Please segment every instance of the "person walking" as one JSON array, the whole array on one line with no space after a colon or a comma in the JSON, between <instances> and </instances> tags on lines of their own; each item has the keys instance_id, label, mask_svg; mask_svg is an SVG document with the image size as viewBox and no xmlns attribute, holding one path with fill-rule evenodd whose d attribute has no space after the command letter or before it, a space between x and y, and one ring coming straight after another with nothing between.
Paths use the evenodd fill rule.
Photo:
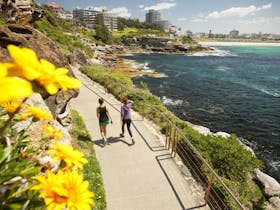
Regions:
<instances>
[{"instance_id":1,"label":"person walking","mask_svg":"<svg viewBox=\"0 0 280 210\"><path fill-rule=\"evenodd\" d=\"M100 97L98 101L99 103L99 107L97 107L96 112L98 120L99 118L100 133L104 142L104 147L107 143L107 136L106 138L107 132L106 128L110 121L111 119L111 124L112 122L113 124L112 119L108 110L104 104L104 100L101 98ZM110 120L108 119L110 118Z\"/></svg>"},{"instance_id":2,"label":"person walking","mask_svg":"<svg viewBox=\"0 0 280 210\"><path fill-rule=\"evenodd\" d=\"M127 129L129 134L131 138L132 143L131 145L135 144L132 133L130 128L131 124L131 108L134 102L126 98L122 100L123 104L121 108L121 113L122 129L122 133L119 135L122 137L124 137L124 130L125 124L127 125Z\"/></svg>"}]
</instances>

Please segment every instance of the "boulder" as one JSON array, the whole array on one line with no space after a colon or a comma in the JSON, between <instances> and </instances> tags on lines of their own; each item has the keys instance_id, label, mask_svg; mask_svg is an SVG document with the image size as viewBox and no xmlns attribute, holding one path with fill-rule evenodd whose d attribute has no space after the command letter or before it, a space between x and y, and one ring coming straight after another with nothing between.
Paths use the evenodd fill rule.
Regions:
<instances>
[{"instance_id":1,"label":"boulder","mask_svg":"<svg viewBox=\"0 0 280 210\"><path fill-rule=\"evenodd\" d=\"M253 178L256 182L261 188L264 194L267 198L275 197L276 196L280 196L280 184L272 177L262 172L258 169L255 169L254 172L254 178Z\"/></svg>"},{"instance_id":2,"label":"boulder","mask_svg":"<svg viewBox=\"0 0 280 210\"><path fill-rule=\"evenodd\" d=\"M186 123L195 130L199 132L201 134L206 135L204 136L211 135L212 135L212 133L209 128L199 125L196 125L189 122Z\"/></svg>"},{"instance_id":3,"label":"boulder","mask_svg":"<svg viewBox=\"0 0 280 210\"><path fill-rule=\"evenodd\" d=\"M73 55L74 61L80 65L85 66L83 65L87 65L89 64L88 60L86 56L81 50L77 49L75 49L73 53Z\"/></svg>"},{"instance_id":4,"label":"boulder","mask_svg":"<svg viewBox=\"0 0 280 210\"><path fill-rule=\"evenodd\" d=\"M267 203L265 209L268 210L279 210L280 208L280 198L278 197L271 197Z\"/></svg>"},{"instance_id":5,"label":"boulder","mask_svg":"<svg viewBox=\"0 0 280 210\"><path fill-rule=\"evenodd\" d=\"M229 133L223 132L217 132L213 135L215 136L225 138L229 138L231 135Z\"/></svg>"},{"instance_id":6,"label":"boulder","mask_svg":"<svg viewBox=\"0 0 280 210\"><path fill-rule=\"evenodd\" d=\"M70 60L67 56L63 54L60 48L52 41L46 36L37 30L29 26L24 26L13 24L7 24L0 27L0 58L1 62L5 62L12 61L8 54L7 47L8 44L12 44L17 46L30 48L35 51L39 59L45 59L52 63L57 67L64 67L70 70L68 74L70 76L74 76L70 66L68 64ZM59 115L65 112L67 104L72 97L76 97L78 94L78 90L74 89L70 89L66 91L60 91L55 95L51 95L44 93L43 97L55 119ZM67 121L69 121L69 117L66 115ZM73 64L73 58L70 63ZM61 118L60 122L64 120Z\"/></svg>"}]
</instances>

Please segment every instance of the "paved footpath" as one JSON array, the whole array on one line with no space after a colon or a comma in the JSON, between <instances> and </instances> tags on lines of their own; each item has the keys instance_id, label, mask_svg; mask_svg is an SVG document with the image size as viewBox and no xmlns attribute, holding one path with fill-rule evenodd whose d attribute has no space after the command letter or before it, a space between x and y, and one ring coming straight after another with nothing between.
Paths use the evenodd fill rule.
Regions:
<instances>
[{"instance_id":1,"label":"paved footpath","mask_svg":"<svg viewBox=\"0 0 280 210\"><path fill-rule=\"evenodd\" d=\"M167 150L163 147L162 138L151 125L151 123L145 120L143 121L141 116L132 111L132 118L133 122L132 131L136 144L130 147L131 141L126 129L124 138L119 137L121 129L120 116L120 109L121 103L110 94L105 93L104 88L88 79L85 75L81 74L78 70L74 69L75 76L85 84L81 87L79 96L71 101L71 107L79 112L82 116L93 140L93 144L101 167L105 188L108 205L108 210L167 210L208 209L206 206L202 207L204 194L200 187L197 185L187 170L183 174L178 165L170 156ZM99 130L98 121L96 115L96 109L98 105L98 99L101 95L105 100L105 103L108 108L113 120L113 124L109 124L107 128L109 145L102 147L102 142Z\"/></svg>"}]
</instances>

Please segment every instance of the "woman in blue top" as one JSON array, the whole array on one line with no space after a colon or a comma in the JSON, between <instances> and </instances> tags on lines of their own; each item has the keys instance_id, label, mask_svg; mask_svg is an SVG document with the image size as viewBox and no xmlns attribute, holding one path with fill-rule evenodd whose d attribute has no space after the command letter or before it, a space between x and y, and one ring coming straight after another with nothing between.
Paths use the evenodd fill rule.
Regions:
<instances>
[{"instance_id":1,"label":"woman in blue top","mask_svg":"<svg viewBox=\"0 0 280 210\"><path fill-rule=\"evenodd\" d=\"M104 146L107 142L106 136L107 134L106 128L110 121L111 119L111 124L112 122L112 120L108 110L104 104L104 100L101 98L100 97L98 101L100 106L98 108L97 106L96 114L97 112L97 117L99 120L100 132L102 137L104 141ZM109 119L110 117L110 120Z\"/></svg>"},{"instance_id":2,"label":"woman in blue top","mask_svg":"<svg viewBox=\"0 0 280 210\"><path fill-rule=\"evenodd\" d=\"M131 138L132 144L132 146L135 142L133 138L132 133L130 129L131 123L131 108L134 102L126 98L124 99L123 100L123 104L121 108L121 113L122 129L122 133L119 135L122 137L124 137L124 128L125 124L127 125L127 129Z\"/></svg>"}]
</instances>

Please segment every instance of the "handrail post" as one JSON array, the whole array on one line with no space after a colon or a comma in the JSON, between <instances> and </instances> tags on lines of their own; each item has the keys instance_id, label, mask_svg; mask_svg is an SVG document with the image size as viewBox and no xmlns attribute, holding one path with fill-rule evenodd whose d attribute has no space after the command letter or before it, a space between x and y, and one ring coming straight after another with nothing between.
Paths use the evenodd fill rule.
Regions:
<instances>
[{"instance_id":1,"label":"handrail post","mask_svg":"<svg viewBox=\"0 0 280 210\"><path fill-rule=\"evenodd\" d=\"M170 129L169 138L168 147L168 151L170 149L170 145L172 140L172 130L173 132L172 124L170 124Z\"/></svg>"},{"instance_id":2,"label":"handrail post","mask_svg":"<svg viewBox=\"0 0 280 210\"><path fill-rule=\"evenodd\" d=\"M145 109L143 105L142 108L142 121L144 121Z\"/></svg>"},{"instance_id":3,"label":"handrail post","mask_svg":"<svg viewBox=\"0 0 280 210\"><path fill-rule=\"evenodd\" d=\"M173 158L173 152L174 154L176 141L178 134L178 132L176 128L174 128L173 140L172 144L171 155Z\"/></svg>"},{"instance_id":4,"label":"handrail post","mask_svg":"<svg viewBox=\"0 0 280 210\"><path fill-rule=\"evenodd\" d=\"M175 146L174 144L174 150L172 154L172 157L175 157L177 152L177 146L179 138L179 134L180 135L178 131L177 130L176 128L176 133L175 144L174 142Z\"/></svg>"},{"instance_id":5,"label":"handrail post","mask_svg":"<svg viewBox=\"0 0 280 210\"><path fill-rule=\"evenodd\" d=\"M168 140L169 136L169 122L166 126L165 134L166 136L165 147L167 147Z\"/></svg>"},{"instance_id":6,"label":"handrail post","mask_svg":"<svg viewBox=\"0 0 280 210\"><path fill-rule=\"evenodd\" d=\"M207 205L209 200L209 196L210 194L211 188L214 178L212 175L208 184L207 190L206 190L204 198L205 202L205 205Z\"/></svg>"}]
</instances>

